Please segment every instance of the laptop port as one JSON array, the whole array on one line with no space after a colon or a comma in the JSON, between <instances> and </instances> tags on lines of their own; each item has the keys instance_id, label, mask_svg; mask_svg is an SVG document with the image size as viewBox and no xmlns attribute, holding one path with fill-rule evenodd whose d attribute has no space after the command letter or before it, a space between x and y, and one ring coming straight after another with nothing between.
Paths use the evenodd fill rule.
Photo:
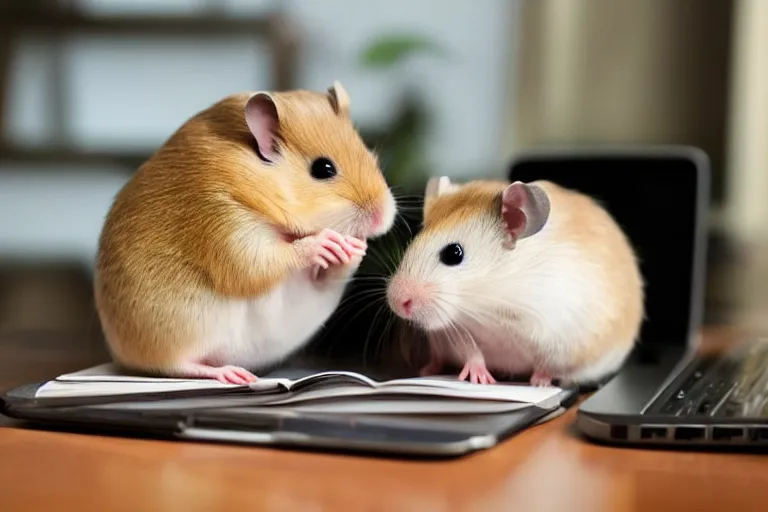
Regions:
<instances>
[{"instance_id":1,"label":"laptop port","mask_svg":"<svg viewBox=\"0 0 768 512\"><path fill-rule=\"evenodd\" d=\"M610 435L612 439L621 440L628 440L628 427L625 425L612 425L610 431Z\"/></svg>"},{"instance_id":2,"label":"laptop port","mask_svg":"<svg viewBox=\"0 0 768 512\"><path fill-rule=\"evenodd\" d=\"M667 427L658 427L642 426L640 430L640 435L641 439L667 439Z\"/></svg>"},{"instance_id":3,"label":"laptop port","mask_svg":"<svg viewBox=\"0 0 768 512\"><path fill-rule=\"evenodd\" d=\"M768 427L758 427L749 429L749 439L753 441L768 441Z\"/></svg>"},{"instance_id":4,"label":"laptop port","mask_svg":"<svg viewBox=\"0 0 768 512\"><path fill-rule=\"evenodd\" d=\"M744 434L744 429L737 427L713 427L712 434L712 439L715 441L733 440L737 440L743 438Z\"/></svg>"},{"instance_id":5,"label":"laptop port","mask_svg":"<svg viewBox=\"0 0 768 512\"><path fill-rule=\"evenodd\" d=\"M684 427L676 427L674 434L674 439L677 440L690 441L705 438L705 429L702 427L691 427L688 426Z\"/></svg>"}]
</instances>

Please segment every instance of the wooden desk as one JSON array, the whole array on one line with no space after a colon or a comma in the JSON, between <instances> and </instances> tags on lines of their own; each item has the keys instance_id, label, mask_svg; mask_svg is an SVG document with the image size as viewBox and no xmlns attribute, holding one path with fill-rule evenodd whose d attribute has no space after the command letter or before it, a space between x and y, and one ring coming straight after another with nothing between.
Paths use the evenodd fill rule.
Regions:
<instances>
[{"instance_id":1,"label":"wooden desk","mask_svg":"<svg viewBox=\"0 0 768 512\"><path fill-rule=\"evenodd\" d=\"M768 509L768 459L764 456L622 449L593 445L579 438L573 429L575 408L561 418L526 431L497 448L459 460L447 462L414 462L218 445L126 439L0 428L0 510L11 512L30 510L126 511L195 510L355 510L440 511L446 510L511 511L626 511L645 510L740 511ZM730 330L711 331L707 337L710 347L729 338ZM10 367L9 348L0 344L0 377ZM67 369L78 366L71 356L59 363ZM56 359L50 350L44 360Z\"/></svg>"}]
</instances>

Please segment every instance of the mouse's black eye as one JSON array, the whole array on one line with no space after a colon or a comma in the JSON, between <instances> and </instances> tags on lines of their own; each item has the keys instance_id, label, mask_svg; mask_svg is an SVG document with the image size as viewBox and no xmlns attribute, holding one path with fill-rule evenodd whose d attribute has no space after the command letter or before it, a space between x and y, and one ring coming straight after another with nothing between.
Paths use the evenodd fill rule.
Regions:
<instances>
[{"instance_id":1,"label":"mouse's black eye","mask_svg":"<svg viewBox=\"0 0 768 512\"><path fill-rule=\"evenodd\" d=\"M311 176L315 179L320 180L324 180L332 178L338 173L333 163L327 158L322 157L313 161L311 165Z\"/></svg>"},{"instance_id":2,"label":"mouse's black eye","mask_svg":"<svg viewBox=\"0 0 768 512\"><path fill-rule=\"evenodd\" d=\"M452 243L445 246L440 252L439 256L442 263L447 266L455 266L460 264L463 260L464 254L463 247L457 243Z\"/></svg>"}]
</instances>

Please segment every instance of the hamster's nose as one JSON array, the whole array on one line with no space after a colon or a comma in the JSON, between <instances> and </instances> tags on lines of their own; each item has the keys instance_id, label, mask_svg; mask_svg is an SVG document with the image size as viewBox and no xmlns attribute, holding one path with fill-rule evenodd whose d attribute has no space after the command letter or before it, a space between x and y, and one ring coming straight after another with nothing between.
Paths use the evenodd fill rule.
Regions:
<instances>
[{"instance_id":1,"label":"hamster's nose","mask_svg":"<svg viewBox=\"0 0 768 512\"><path fill-rule=\"evenodd\" d=\"M388 194L388 199L383 201L378 201L374 204L369 205L367 212L367 216L369 235L373 237L383 235L393 226L397 212L397 205L392 195Z\"/></svg>"},{"instance_id":2,"label":"hamster's nose","mask_svg":"<svg viewBox=\"0 0 768 512\"><path fill-rule=\"evenodd\" d=\"M381 209L376 209L378 210L374 211L371 220L371 231L375 232L379 229L382 223L383 215Z\"/></svg>"}]
</instances>

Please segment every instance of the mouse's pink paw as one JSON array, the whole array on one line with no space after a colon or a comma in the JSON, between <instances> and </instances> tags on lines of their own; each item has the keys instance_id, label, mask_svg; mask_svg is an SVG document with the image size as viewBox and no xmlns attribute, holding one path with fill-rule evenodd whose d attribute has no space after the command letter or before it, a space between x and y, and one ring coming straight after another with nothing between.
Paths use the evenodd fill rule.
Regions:
<instances>
[{"instance_id":1,"label":"mouse's pink paw","mask_svg":"<svg viewBox=\"0 0 768 512\"><path fill-rule=\"evenodd\" d=\"M181 367L175 374L181 378L195 378L214 379L226 384L244 385L253 382L259 379L250 372L241 367L229 365L225 366L217 367L196 363L189 363Z\"/></svg>"},{"instance_id":2,"label":"mouse's pink paw","mask_svg":"<svg viewBox=\"0 0 768 512\"><path fill-rule=\"evenodd\" d=\"M441 360L435 359L431 359L426 365L421 368L419 372L420 376L424 377L431 376L439 374L442 370L444 365Z\"/></svg>"},{"instance_id":3,"label":"mouse's pink paw","mask_svg":"<svg viewBox=\"0 0 768 512\"><path fill-rule=\"evenodd\" d=\"M480 356L478 357L474 357L467 361L458 377L459 380L465 380L468 378L470 382L477 384L491 384L496 383L496 381L487 368L484 359Z\"/></svg>"},{"instance_id":4,"label":"mouse's pink paw","mask_svg":"<svg viewBox=\"0 0 768 512\"><path fill-rule=\"evenodd\" d=\"M316 265L323 269L327 269L333 265L346 265L354 261L357 257L362 258L365 254L367 247L365 242L353 237L346 237L330 229L324 229L317 234L303 238L297 241L305 250L305 260L307 267Z\"/></svg>"},{"instance_id":5,"label":"mouse's pink paw","mask_svg":"<svg viewBox=\"0 0 768 512\"><path fill-rule=\"evenodd\" d=\"M552 377L548 375L543 373L538 372L534 372L530 379L530 385L538 387L546 387L551 386Z\"/></svg>"}]
</instances>

